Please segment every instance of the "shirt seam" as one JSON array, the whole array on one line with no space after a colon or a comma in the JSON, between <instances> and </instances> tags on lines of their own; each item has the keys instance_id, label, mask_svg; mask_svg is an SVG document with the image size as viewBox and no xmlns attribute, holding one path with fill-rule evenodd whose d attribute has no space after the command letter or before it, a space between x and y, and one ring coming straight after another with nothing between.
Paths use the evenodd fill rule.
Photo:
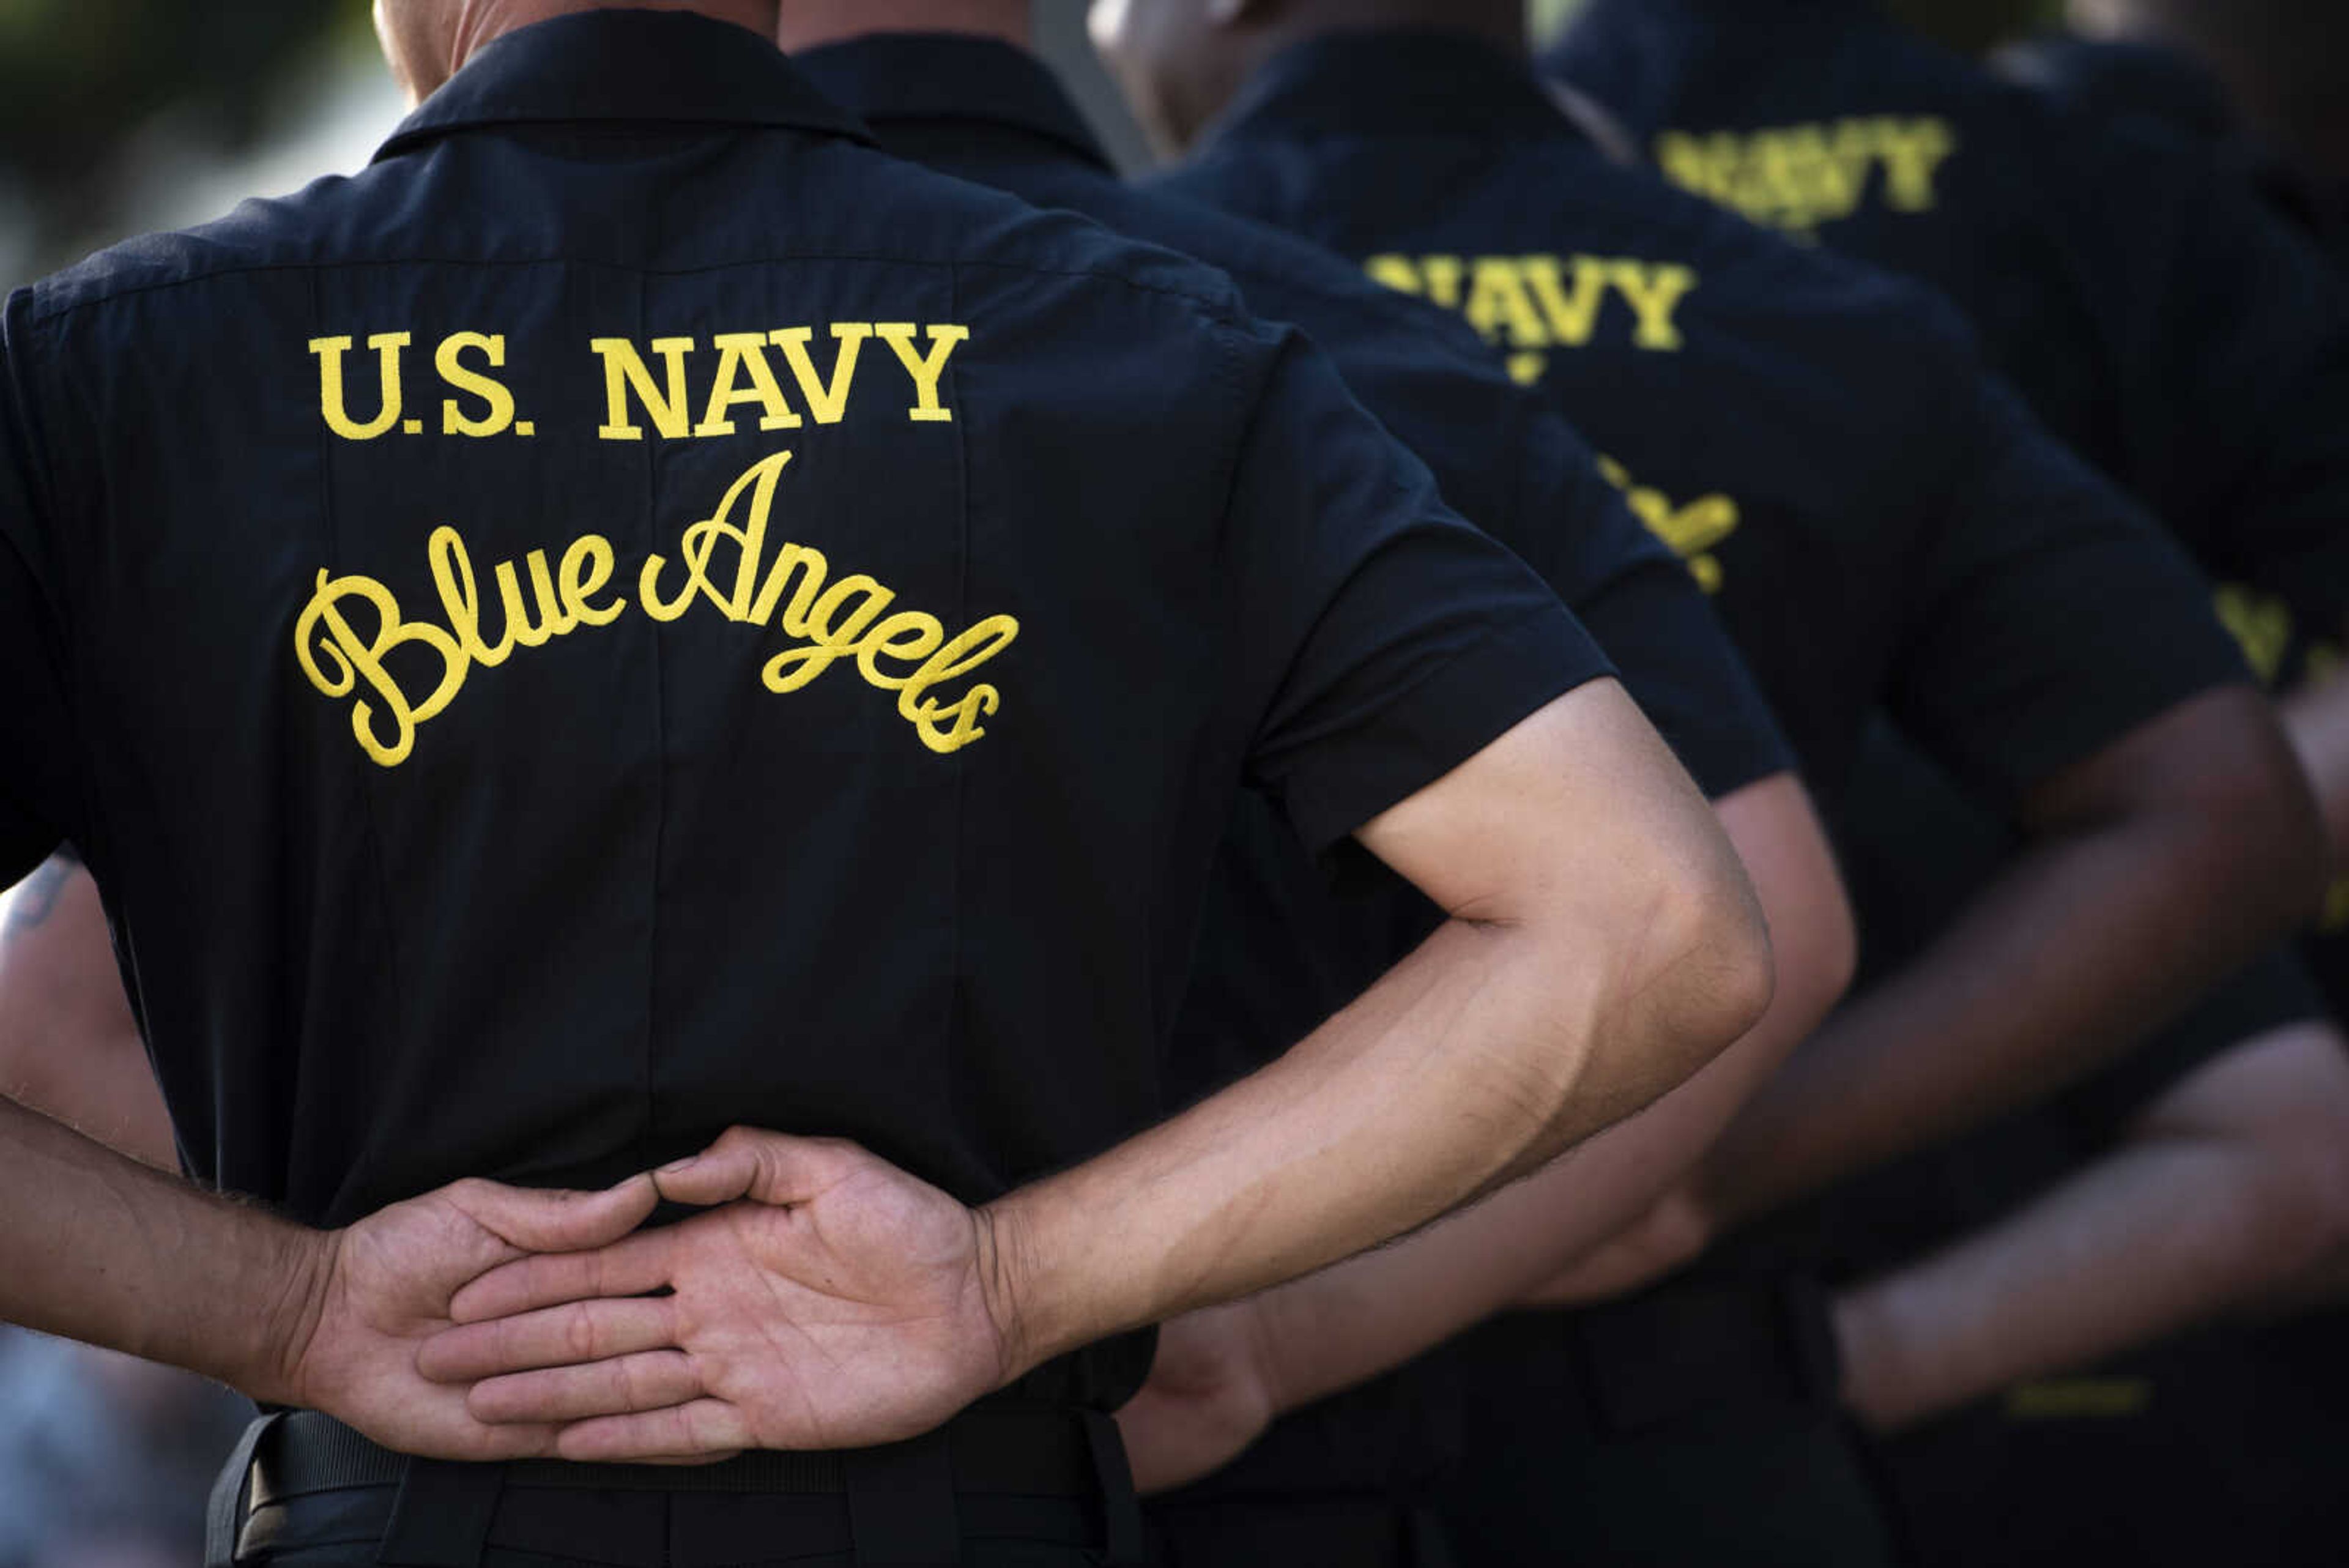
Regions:
<instances>
[{"instance_id":1,"label":"shirt seam","mask_svg":"<svg viewBox=\"0 0 2349 1568\"><path fill-rule=\"evenodd\" d=\"M1530 605L1516 615L1487 625L1477 638L1421 670L1379 706L1373 721L1390 729L1392 716L1406 709L1428 687L1455 671L1467 660L1491 657L1496 649L1529 629L1571 613L1553 605ZM1602 679L1620 680L1620 675L1600 648L1598 660L1571 674L1560 666L1527 681L1527 685L1553 685L1553 695L1543 703ZM1325 812L1332 793L1318 785L1309 786L1305 805L1317 814ZM1402 802L1443 775L1439 771L1406 794L1397 795L1369 814L1372 816ZM1495 732L1484 743L1487 746L1538 711L1540 705L1524 710L1511 724ZM1466 763L1474 752L1447 759L1445 771ZM1358 822L1330 839L1347 836L1361 825ZM1340 750L1351 742L1336 742ZM1294 774L1284 769L1284 781Z\"/></svg>"},{"instance_id":2,"label":"shirt seam","mask_svg":"<svg viewBox=\"0 0 2349 1568\"><path fill-rule=\"evenodd\" d=\"M587 257L557 255L523 258L398 255L254 263L222 266L192 275L124 286L66 303L41 303L37 292L30 320L44 326L87 309L171 289L190 286L230 277L274 273L315 273L337 268L382 268L405 266L510 267L577 266L598 268L651 277L690 277L718 272L803 261L867 263L945 268L988 267L1040 277L1086 278L1119 285L1138 292L1186 300L1228 324L1246 317L1240 304L1218 292L1156 284L1099 267L1061 267L984 258L942 258L848 250L811 250L745 256L698 266L659 267Z\"/></svg>"}]
</instances>

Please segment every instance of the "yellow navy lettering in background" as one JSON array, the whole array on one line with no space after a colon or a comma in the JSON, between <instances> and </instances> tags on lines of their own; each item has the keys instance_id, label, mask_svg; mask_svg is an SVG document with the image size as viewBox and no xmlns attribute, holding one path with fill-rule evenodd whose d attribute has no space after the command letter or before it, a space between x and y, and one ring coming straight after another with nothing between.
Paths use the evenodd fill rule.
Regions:
<instances>
[{"instance_id":1,"label":"yellow navy lettering in background","mask_svg":"<svg viewBox=\"0 0 2349 1568\"><path fill-rule=\"evenodd\" d=\"M1723 584L1723 568L1713 551L1733 534L1741 522L1737 503L1729 496L1715 492L1677 506L1662 491L1638 483L1623 466L1613 459L1601 455L1598 464L1602 476L1620 490L1638 518L1680 556L1702 589L1708 595L1718 593Z\"/></svg>"},{"instance_id":2,"label":"yellow navy lettering in background","mask_svg":"<svg viewBox=\"0 0 2349 1568\"><path fill-rule=\"evenodd\" d=\"M1873 116L1741 131L1664 131L1655 144L1656 161L1669 179L1750 219L1807 238L1819 224L1852 216L1872 197L1892 213L1920 213L1936 209L1943 165L1960 150L1956 130L1947 120L1934 117Z\"/></svg>"},{"instance_id":3,"label":"yellow navy lettering in background","mask_svg":"<svg viewBox=\"0 0 2349 1568\"><path fill-rule=\"evenodd\" d=\"M1670 354L1683 347L1677 313L1700 279L1687 265L1621 257L1542 254L1480 255L1384 254L1367 258L1364 268L1375 282L1459 312L1490 342L1506 351L1512 376L1525 385L1539 380L1553 348L1587 348L1609 324L1620 324L1635 349Z\"/></svg>"}]
</instances>

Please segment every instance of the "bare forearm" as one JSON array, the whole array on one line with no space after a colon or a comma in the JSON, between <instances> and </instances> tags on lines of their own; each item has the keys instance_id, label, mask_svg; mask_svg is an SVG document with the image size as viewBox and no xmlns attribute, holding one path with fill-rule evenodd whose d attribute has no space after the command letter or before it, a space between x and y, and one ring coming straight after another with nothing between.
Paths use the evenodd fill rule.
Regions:
<instances>
[{"instance_id":1,"label":"bare forearm","mask_svg":"<svg viewBox=\"0 0 2349 1568\"><path fill-rule=\"evenodd\" d=\"M14 894L0 922L0 1093L158 1168L175 1168L178 1159L170 1121L118 971L97 887L85 868L59 856L47 862Z\"/></svg>"},{"instance_id":2,"label":"bare forearm","mask_svg":"<svg viewBox=\"0 0 2349 1568\"><path fill-rule=\"evenodd\" d=\"M2275 1201L2279 1173L2257 1150L2215 1139L2162 1139L2126 1148L2080 1173L2007 1220L1912 1267L1862 1285L1837 1303L1837 1333L1845 1349L1847 1401L1872 1428L1893 1431L1982 1397L2023 1378L2092 1364L2235 1306L2305 1267L2290 1201Z\"/></svg>"},{"instance_id":3,"label":"bare forearm","mask_svg":"<svg viewBox=\"0 0 2349 1568\"><path fill-rule=\"evenodd\" d=\"M1749 871L1773 934L1778 981L1769 1008L1752 1030L1702 1071L1644 1111L1594 1136L1542 1170L1415 1235L1264 1293L1257 1305L1279 1409L1306 1404L1389 1369L1524 1296L1528 1290L1632 1230L1659 1229L1658 1200L1684 1176L1756 1087L1824 1018L1848 981L1856 953L1848 911L1824 835L1797 783L1783 777L1759 783L1719 803L1719 815Z\"/></svg>"},{"instance_id":4,"label":"bare forearm","mask_svg":"<svg viewBox=\"0 0 2349 1568\"><path fill-rule=\"evenodd\" d=\"M120 1153L159 1169L176 1169L177 1151L169 1118L141 1044L135 1035L83 1043L74 1062L64 1073L30 1072L0 1090L28 1109L54 1119Z\"/></svg>"},{"instance_id":5,"label":"bare forearm","mask_svg":"<svg viewBox=\"0 0 2349 1568\"><path fill-rule=\"evenodd\" d=\"M2336 876L2349 870L2349 680L2337 677L2303 687L2279 703L2279 710L2294 749L2312 783L2324 823L2331 851L2331 867Z\"/></svg>"},{"instance_id":6,"label":"bare forearm","mask_svg":"<svg viewBox=\"0 0 2349 1568\"><path fill-rule=\"evenodd\" d=\"M990 1285L1027 1360L1280 1282L1395 1236L1542 1164L1573 1142L1651 1102L1696 1072L1757 1020L1770 998L1769 947L1744 870L1704 802L1618 686L1598 681L1553 702L1430 788L1367 823L1358 836L1454 917L1353 1003L1265 1069L1089 1164L1008 1196L985 1211L997 1263Z\"/></svg>"},{"instance_id":7,"label":"bare forearm","mask_svg":"<svg viewBox=\"0 0 2349 1568\"><path fill-rule=\"evenodd\" d=\"M0 1213L0 1318L202 1372L264 1399L279 1396L287 1345L296 1338L324 1258L320 1234L201 1192L186 1182L137 1164L10 1100L0 1099L0 1180L11 1196Z\"/></svg>"},{"instance_id":8,"label":"bare forearm","mask_svg":"<svg viewBox=\"0 0 2349 1568\"><path fill-rule=\"evenodd\" d=\"M1295 1409L1388 1371L1518 1300L1542 1282L1643 1218L1663 1190L1702 1154L1706 1144L1783 1052L1758 1029L1686 1084L1647 1110L1600 1133L1537 1172L1416 1233L1255 1297L1276 1410Z\"/></svg>"},{"instance_id":9,"label":"bare forearm","mask_svg":"<svg viewBox=\"0 0 2349 1568\"><path fill-rule=\"evenodd\" d=\"M1914 961L1855 1002L1805 1045L1744 1111L1706 1163L1702 1191L1709 1208L1730 1221L1769 1210L1848 1174L1949 1137L2079 1077L2156 1027L2304 916L2320 892L2322 834L2305 779L2266 702L2247 688L2226 686L2182 703L2037 786L2022 808L2035 838Z\"/></svg>"},{"instance_id":10,"label":"bare forearm","mask_svg":"<svg viewBox=\"0 0 2349 1568\"><path fill-rule=\"evenodd\" d=\"M1517 1172L1547 1130L1542 1091L1480 1054L1442 1050L1444 1043L1479 1034L1557 1039L1553 1061L1563 1068L1581 1054L1593 1024L1591 997L1569 999L1525 983L1518 933L1450 923L1363 997L1278 1061L1112 1154L992 1205L1000 1241L1018 1251L1023 1324L1040 1355L1118 1327L1135 1326L1290 1279L1421 1224Z\"/></svg>"},{"instance_id":11,"label":"bare forearm","mask_svg":"<svg viewBox=\"0 0 2349 1568\"><path fill-rule=\"evenodd\" d=\"M1705 1163L1702 1187L1709 1210L1730 1220L1766 1211L1859 1170L1963 1131L2093 1070L2161 1023L2279 932L2298 903L2294 897L2241 896L2238 869L2222 864L2203 821L2155 818L2041 842L2024 853L1915 962L1851 1004L1799 1051L1744 1111Z\"/></svg>"}]
</instances>

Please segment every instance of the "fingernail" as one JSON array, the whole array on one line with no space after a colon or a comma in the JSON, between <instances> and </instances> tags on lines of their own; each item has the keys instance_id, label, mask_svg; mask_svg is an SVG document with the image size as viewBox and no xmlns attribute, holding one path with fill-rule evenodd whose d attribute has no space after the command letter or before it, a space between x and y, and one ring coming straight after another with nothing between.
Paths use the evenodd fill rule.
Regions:
<instances>
[{"instance_id":1,"label":"fingernail","mask_svg":"<svg viewBox=\"0 0 2349 1568\"><path fill-rule=\"evenodd\" d=\"M699 1155L685 1157L668 1163L659 1168L659 1172L665 1174L678 1173L689 1168L698 1162Z\"/></svg>"}]
</instances>

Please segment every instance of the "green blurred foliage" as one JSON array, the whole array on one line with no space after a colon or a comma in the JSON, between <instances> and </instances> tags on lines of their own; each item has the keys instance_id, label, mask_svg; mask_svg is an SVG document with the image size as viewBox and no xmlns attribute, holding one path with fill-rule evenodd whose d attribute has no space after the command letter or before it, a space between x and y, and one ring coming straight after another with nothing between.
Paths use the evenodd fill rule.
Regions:
<instances>
[{"instance_id":1,"label":"green blurred foliage","mask_svg":"<svg viewBox=\"0 0 2349 1568\"><path fill-rule=\"evenodd\" d=\"M364 36L369 25L367 0L0 0L0 171L19 192L43 229L70 232L103 205L109 173L129 144L168 110L173 124L231 149L242 144L265 119L280 80L340 36Z\"/></svg>"}]
</instances>

